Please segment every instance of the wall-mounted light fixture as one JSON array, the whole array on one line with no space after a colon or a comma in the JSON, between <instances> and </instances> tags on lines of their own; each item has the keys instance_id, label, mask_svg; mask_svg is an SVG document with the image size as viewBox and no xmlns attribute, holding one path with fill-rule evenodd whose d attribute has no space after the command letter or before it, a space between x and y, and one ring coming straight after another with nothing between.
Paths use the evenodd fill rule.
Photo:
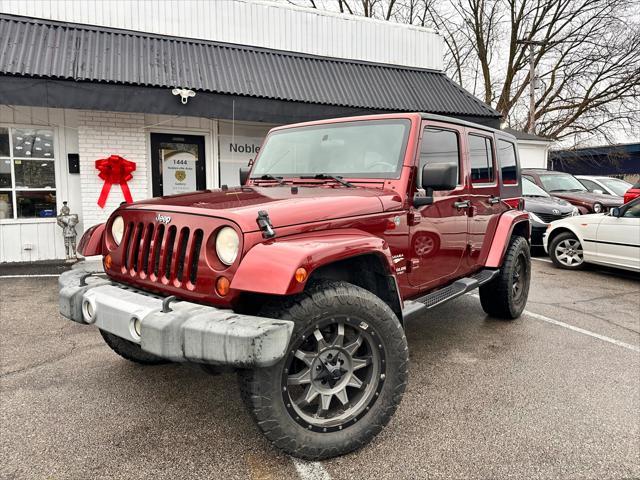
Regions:
<instances>
[{"instance_id":1,"label":"wall-mounted light fixture","mask_svg":"<svg viewBox=\"0 0 640 480\"><path fill-rule=\"evenodd\" d=\"M188 100L188 98L193 97L197 94L193 91L193 90L185 88L173 88L172 90L172 94L176 96L180 95L181 99L181 103L183 104L187 104Z\"/></svg>"}]
</instances>

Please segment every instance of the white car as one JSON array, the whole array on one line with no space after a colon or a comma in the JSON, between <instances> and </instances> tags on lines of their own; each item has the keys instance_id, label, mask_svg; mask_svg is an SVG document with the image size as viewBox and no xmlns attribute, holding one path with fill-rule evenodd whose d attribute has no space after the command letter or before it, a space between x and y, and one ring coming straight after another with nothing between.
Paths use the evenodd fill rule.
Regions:
<instances>
[{"instance_id":1,"label":"white car","mask_svg":"<svg viewBox=\"0 0 640 480\"><path fill-rule=\"evenodd\" d=\"M620 179L603 176L575 175L576 177L585 187L589 192L622 197L627 190L633 186L630 183Z\"/></svg>"},{"instance_id":2,"label":"white car","mask_svg":"<svg viewBox=\"0 0 640 480\"><path fill-rule=\"evenodd\" d=\"M552 222L548 227L543 237L543 246L556 266L567 269L579 269L586 263L592 263L616 267L633 271L640 272L640 197L620 207L612 208L608 214L595 214L570 217Z\"/></svg>"}]
</instances>

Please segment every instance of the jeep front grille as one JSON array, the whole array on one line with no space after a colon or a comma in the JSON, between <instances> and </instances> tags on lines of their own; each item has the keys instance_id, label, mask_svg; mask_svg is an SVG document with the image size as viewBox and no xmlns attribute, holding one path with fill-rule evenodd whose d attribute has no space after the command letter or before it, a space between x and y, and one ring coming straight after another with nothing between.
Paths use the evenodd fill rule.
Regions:
<instances>
[{"instance_id":1,"label":"jeep front grille","mask_svg":"<svg viewBox=\"0 0 640 480\"><path fill-rule=\"evenodd\" d=\"M133 276L154 281L172 282L177 285L189 283L193 285L197 283L198 266L204 235L203 230L199 229L192 230L187 226L178 227L174 225L168 226L161 224L138 222L129 222L125 230L122 246L123 250L123 267Z\"/></svg>"}]
</instances>

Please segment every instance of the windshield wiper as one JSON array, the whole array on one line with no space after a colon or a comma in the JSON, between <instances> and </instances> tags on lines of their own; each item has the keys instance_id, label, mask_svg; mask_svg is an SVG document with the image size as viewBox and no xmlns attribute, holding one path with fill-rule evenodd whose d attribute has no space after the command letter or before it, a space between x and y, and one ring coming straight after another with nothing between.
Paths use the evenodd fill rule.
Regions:
<instances>
[{"instance_id":1,"label":"windshield wiper","mask_svg":"<svg viewBox=\"0 0 640 480\"><path fill-rule=\"evenodd\" d=\"M272 180L276 181L281 185L286 185L286 184L283 179L283 177L276 176L269 174L263 174L262 176L258 177L252 177L252 180Z\"/></svg>"},{"instance_id":2,"label":"windshield wiper","mask_svg":"<svg viewBox=\"0 0 640 480\"><path fill-rule=\"evenodd\" d=\"M354 188L355 186L347 181L343 180L343 176L336 176L324 173L321 173L313 175L300 176L301 179L311 179L328 180L332 180L345 186L350 188Z\"/></svg>"}]
</instances>

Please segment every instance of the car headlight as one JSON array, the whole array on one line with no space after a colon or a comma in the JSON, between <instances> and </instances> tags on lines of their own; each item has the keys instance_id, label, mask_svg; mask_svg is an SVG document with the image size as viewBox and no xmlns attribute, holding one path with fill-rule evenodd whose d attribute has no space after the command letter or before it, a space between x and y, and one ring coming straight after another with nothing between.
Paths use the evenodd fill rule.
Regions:
<instances>
[{"instance_id":1,"label":"car headlight","mask_svg":"<svg viewBox=\"0 0 640 480\"><path fill-rule=\"evenodd\" d=\"M124 232L124 222L122 217L118 216L113 220L111 227L111 233L114 240L118 246L122 240Z\"/></svg>"},{"instance_id":2,"label":"car headlight","mask_svg":"<svg viewBox=\"0 0 640 480\"><path fill-rule=\"evenodd\" d=\"M571 216L576 216L580 215L580 212L578 208L576 207L574 207L571 213Z\"/></svg>"},{"instance_id":3,"label":"car headlight","mask_svg":"<svg viewBox=\"0 0 640 480\"><path fill-rule=\"evenodd\" d=\"M541 224L547 225L548 223L543 220L535 214L531 212L528 212L531 219L534 221L538 223L543 223Z\"/></svg>"},{"instance_id":4,"label":"car headlight","mask_svg":"<svg viewBox=\"0 0 640 480\"><path fill-rule=\"evenodd\" d=\"M603 205L600 203L596 203L593 205L593 209L595 213L601 213L603 209Z\"/></svg>"},{"instance_id":5,"label":"car headlight","mask_svg":"<svg viewBox=\"0 0 640 480\"><path fill-rule=\"evenodd\" d=\"M231 265L237 258L239 246L239 236L233 228L229 227L223 227L217 234L215 245L217 255L221 262L227 265Z\"/></svg>"}]
</instances>

